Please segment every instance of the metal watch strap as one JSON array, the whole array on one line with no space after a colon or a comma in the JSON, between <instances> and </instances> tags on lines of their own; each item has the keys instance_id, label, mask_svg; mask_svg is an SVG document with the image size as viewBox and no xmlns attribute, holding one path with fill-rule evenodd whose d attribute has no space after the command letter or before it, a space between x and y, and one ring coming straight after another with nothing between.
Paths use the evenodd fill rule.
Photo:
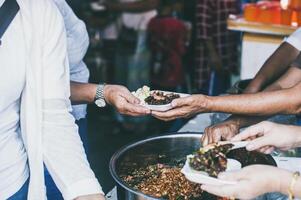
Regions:
<instances>
[{"instance_id":1,"label":"metal watch strap","mask_svg":"<svg viewBox=\"0 0 301 200\"><path fill-rule=\"evenodd\" d=\"M104 90L105 84L99 84L97 87L95 97L95 104L99 107L105 107L106 105L105 97L104 94Z\"/></svg>"},{"instance_id":2,"label":"metal watch strap","mask_svg":"<svg viewBox=\"0 0 301 200\"><path fill-rule=\"evenodd\" d=\"M105 84L99 84L97 87L96 91L95 100L100 99L101 99L105 100L104 93L104 88Z\"/></svg>"}]
</instances>

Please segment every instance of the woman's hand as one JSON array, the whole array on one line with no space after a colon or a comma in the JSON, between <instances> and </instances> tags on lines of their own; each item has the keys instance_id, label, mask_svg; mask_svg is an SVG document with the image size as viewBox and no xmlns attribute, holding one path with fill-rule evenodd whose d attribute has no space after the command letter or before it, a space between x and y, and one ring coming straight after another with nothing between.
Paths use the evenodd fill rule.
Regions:
<instances>
[{"instance_id":1,"label":"woman's hand","mask_svg":"<svg viewBox=\"0 0 301 200\"><path fill-rule=\"evenodd\" d=\"M105 195L98 194L94 194L96 195L88 195L79 197L74 200L105 200L107 199L103 196Z\"/></svg>"},{"instance_id":2,"label":"woman's hand","mask_svg":"<svg viewBox=\"0 0 301 200\"><path fill-rule=\"evenodd\" d=\"M165 112L160 112L154 111L153 110L152 115L157 118L164 121L170 121L179 118L184 118L192 116L200 112L207 112L207 97L203 95L191 95L191 96L183 98L176 99L171 102L173 109L169 111Z\"/></svg>"},{"instance_id":3,"label":"woman's hand","mask_svg":"<svg viewBox=\"0 0 301 200\"><path fill-rule=\"evenodd\" d=\"M206 128L202 137L201 141L203 146L205 146L209 144L218 142L222 140L228 140L232 139L235 135L239 133L240 126L239 125L235 120L227 120L225 121L220 123Z\"/></svg>"},{"instance_id":4,"label":"woman's hand","mask_svg":"<svg viewBox=\"0 0 301 200\"><path fill-rule=\"evenodd\" d=\"M104 92L105 100L110 104L114 106L117 110L119 112L122 114L133 116L141 116L150 114L150 110L140 105L139 106L140 100L131 94L131 93L126 87L118 85L106 85L104 88Z\"/></svg>"},{"instance_id":5,"label":"woman's hand","mask_svg":"<svg viewBox=\"0 0 301 200\"><path fill-rule=\"evenodd\" d=\"M248 128L240 134L234 137L232 140L233 141L251 140L250 144L246 147L248 151L258 150L263 153L269 154L273 152L275 148L277 148L284 151L301 146L301 128L296 126L292 126L277 124L270 122L263 122L256 125L252 126Z\"/></svg>"},{"instance_id":6,"label":"woman's hand","mask_svg":"<svg viewBox=\"0 0 301 200\"><path fill-rule=\"evenodd\" d=\"M252 199L263 194L271 192L281 192L285 191L288 187L289 183L291 179L291 173L287 171L279 169L275 167L260 165L253 165L248 167L243 168L241 171L228 173L224 173L220 174L218 178L222 180L237 182L237 184L231 185L214 186L208 185L203 185L202 189L212 194L223 197L242 199Z\"/></svg>"}]
</instances>

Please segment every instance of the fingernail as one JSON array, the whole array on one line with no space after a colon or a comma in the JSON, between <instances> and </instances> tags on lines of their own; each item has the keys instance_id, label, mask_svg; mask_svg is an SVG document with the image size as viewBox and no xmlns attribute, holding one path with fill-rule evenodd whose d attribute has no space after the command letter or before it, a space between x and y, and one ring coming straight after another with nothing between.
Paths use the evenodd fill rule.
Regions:
<instances>
[{"instance_id":1,"label":"fingernail","mask_svg":"<svg viewBox=\"0 0 301 200\"><path fill-rule=\"evenodd\" d=\"M178 105L174 102L171 103L172 107L176 107Z\"/></svg>"}]
</instances>

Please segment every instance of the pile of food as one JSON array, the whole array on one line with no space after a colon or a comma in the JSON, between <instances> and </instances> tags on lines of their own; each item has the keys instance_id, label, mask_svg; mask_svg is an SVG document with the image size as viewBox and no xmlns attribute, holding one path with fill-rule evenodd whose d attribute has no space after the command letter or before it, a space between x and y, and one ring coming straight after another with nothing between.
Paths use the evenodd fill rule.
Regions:
<instances>
[{"instance_id":1,"label":"pile of food","mask_svg":"<svg viewBox=\"0 0 301 200\"><path fill-rule=\"evenodd\" d=\"M133 171L132 172L122 176L121 177L129 186L136 190L143 192L143 193L153 197L171 200L189 200L198 199L203 193L200 185L189 182L181 172L181 167L172 167L167 165L159 164L156 165L152 165L145 168L141 168Z\"/></svg>"},{"instance_id":2,"label":"pile of food","mask_svg":"<svg viewBox=\"0 0 301 200\"><path fill-rule=\"evenodd\" d=\"M180 98L180 95L172 93L171 93L164 94L164 92L158 91L153 91L150 96L145 99L145 102L150 105L163 105L171 103L174 99Z\"/></svg>"},{"instance_id":3,"label":"pile of food","mask_svg":"<svg viewBox=\"0 0 301 200\"><path fill-rule=\"evenodd\" d=\"M144 102L149 105L165 105L170 103L175 99L180 98L180 94L161 92L163 91L150 91L150 88L146 86L145 86L141 88L140 88L135 92L132 93L143 102Z\"/></svg>"},{"instance_id":4,"label":"pile of food","mask_svg":"<svg viewBox=\"0 0 301 200\"><path fill-rule=\"evenodd\" d=\"M225 171L227 167L227 159L226 154L230 152L230 151L233 146L233 144L213 144L205 148L201 148L200 150L193 154L193 155L189 160L190 167L197 171L199 171L206 172L209 176L216 177L217 177L219 173Z\"/></svg>"}]
</instances>

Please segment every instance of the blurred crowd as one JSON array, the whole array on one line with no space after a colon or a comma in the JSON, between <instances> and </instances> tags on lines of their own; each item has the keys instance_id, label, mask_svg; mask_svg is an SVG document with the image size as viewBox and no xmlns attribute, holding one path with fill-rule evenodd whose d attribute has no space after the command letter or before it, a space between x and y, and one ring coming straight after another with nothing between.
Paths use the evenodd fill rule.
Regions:
<instances>
[{"instance_id":1,"label":"blurred crowd","mask_svg":"<svg viewBox=\"0 0 301 200\"><path fill-rule=\"evenodd\" d=\"M145 85L153 89L187 93L200 93L214 95L225 93L231 84L231 78L239 74L240 32L227 31L227 20L230 14L241 14L242 6L247 1L235 0L216 1L206 0L145 0L141 1L134 0L94 1L70 0L69 3L78 16L85 21L90 37L90 48L85 59L90 72L90 82L120 84L125 86L132 92ZM145 127L149 120L148 118L137 118L127 117L114 113L115 119L129 129L141 130L137 126ZM178 122L170 131L177 130L183 123Z\"/></svg>"},{"instance_id":2,"label":"blurred crowd","mask_svg":"<svg viewBox=\"0 0 301 200\"><path fill-rule=\"evenodd\" d=\"M70 1L70 5L74 8L87 24L92 42L90 49L90 53L87 58L92 76L95 82L99 81L117 83L125 85L132 91L144 85L149 85L153 89L162 89L182 92L197 93L201 92L206 94L217 95L225 92L230 87L231 75L238 73L240 34L227 30L227 21L229 14L240 14L243 2L239 0L216 1L204 0L193 0L189 1L179 0L149 0L139 1L131 0L90 2L77 0L78 1Z\"/></svg>"}]
</instances>

